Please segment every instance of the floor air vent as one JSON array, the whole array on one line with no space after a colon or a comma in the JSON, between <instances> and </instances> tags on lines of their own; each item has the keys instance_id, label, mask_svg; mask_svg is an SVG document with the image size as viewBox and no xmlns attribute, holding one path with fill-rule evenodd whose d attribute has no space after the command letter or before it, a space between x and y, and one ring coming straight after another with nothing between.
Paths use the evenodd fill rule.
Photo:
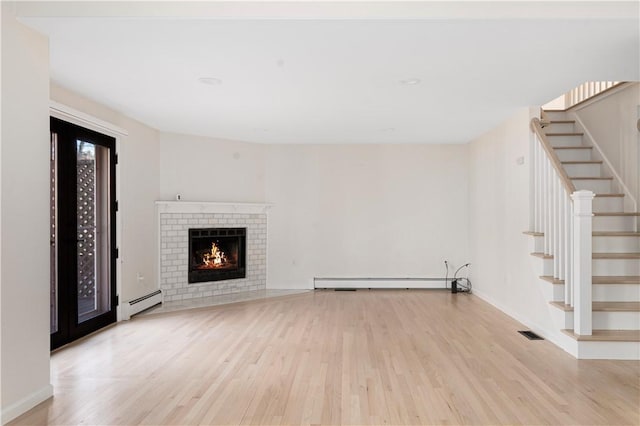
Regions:
<instances>
[{"instance_id":1,"label":"floor air vent","mask_svg":"<svg viewBox=\"0 0 640 426\"><path fill-rule=\"evenodd\" d=\"M354 288L335 288L334 291L356 291L356 289Z\"/></svg>"},{"instance_id":2,"label":"floor air vent","mask_svg":"<svg viewBox=\"0 0 640 426\"><path fill-rule=\"evenodd\" d=\"M544 338L531 331L527 330L528 331L517 331L521 334L526 337L530 340L544 340Z\"/></svg>"}]
</instances>

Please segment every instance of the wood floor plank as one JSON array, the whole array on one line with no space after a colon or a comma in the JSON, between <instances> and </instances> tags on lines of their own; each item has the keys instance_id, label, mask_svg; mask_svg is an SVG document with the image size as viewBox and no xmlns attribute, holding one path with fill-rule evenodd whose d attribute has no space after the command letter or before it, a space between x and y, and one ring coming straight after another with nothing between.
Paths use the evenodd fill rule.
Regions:
<instances>
[{"instance_id":1,"label":"wood floor plank","mask_svg":"<svg viewBox=\"0 0 640 426\"><path fill-rule=\"evenodd\" d=\"M366 291L350 292L317 291L289 297L134 318L53 353L51 365L55 396L14 421L10 424L106 424L177 425L234 424L254 425L273 424L640 424L640 363L633 361L577 360L547 341L529 341L516 332L525 327L473 295L418 290Z\"/></svg>"}]
</instances>

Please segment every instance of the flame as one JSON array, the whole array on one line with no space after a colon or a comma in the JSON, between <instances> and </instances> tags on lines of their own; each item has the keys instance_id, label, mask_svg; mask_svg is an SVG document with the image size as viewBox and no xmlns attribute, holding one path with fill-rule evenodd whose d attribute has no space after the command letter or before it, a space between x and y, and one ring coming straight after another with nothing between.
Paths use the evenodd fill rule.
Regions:
<instances>
[{"instance_id":1,"label":"flame","mask_svg":"<svg viewBox=\"0 0 640 426\"><path fill-rule=\"evenodd\" d=\"M219 249L215 242L212 242L211 248L209 252L203 254L203 263L208 267L217 267L221 266L227 262L227 259L225 253Z\"/></svg>"}]
</instances>

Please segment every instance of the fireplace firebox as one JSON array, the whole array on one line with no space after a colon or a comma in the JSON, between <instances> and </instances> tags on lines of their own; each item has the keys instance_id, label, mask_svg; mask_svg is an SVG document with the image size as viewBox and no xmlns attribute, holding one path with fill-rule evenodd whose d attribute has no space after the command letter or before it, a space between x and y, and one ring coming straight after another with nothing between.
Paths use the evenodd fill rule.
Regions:
<instances>
[{"instance_id":1,"label":"fireplace firebox","mask_svg":"<svg viewBox=\"0 0 640 426\"><path fill-rule=\"evenodd\" d=\"M189 262L188 283L193 283L242 278L246 276L245 258L246 236L246 228L191 228L189 232Z\"/></svg>"}]
</instances>

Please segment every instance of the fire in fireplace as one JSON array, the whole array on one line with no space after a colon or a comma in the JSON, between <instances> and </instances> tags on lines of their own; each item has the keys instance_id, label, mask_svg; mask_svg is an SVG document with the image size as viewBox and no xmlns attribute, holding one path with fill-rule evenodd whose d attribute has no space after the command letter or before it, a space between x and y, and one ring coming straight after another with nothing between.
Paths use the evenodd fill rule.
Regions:
<instances>
[{"instance_id":1,"label":"fire in fireplace","mask_svg":"<svg viewBox=\"0 0 640 426\"><path fill-rule=\"evenodd\" d=\"M189 265L188 282L193 283L242 278L246 277L245 258L246 236L246 228L201 228L197 229L189 229L189 254L190 258Z\"/></svg>"}]
</instances>

